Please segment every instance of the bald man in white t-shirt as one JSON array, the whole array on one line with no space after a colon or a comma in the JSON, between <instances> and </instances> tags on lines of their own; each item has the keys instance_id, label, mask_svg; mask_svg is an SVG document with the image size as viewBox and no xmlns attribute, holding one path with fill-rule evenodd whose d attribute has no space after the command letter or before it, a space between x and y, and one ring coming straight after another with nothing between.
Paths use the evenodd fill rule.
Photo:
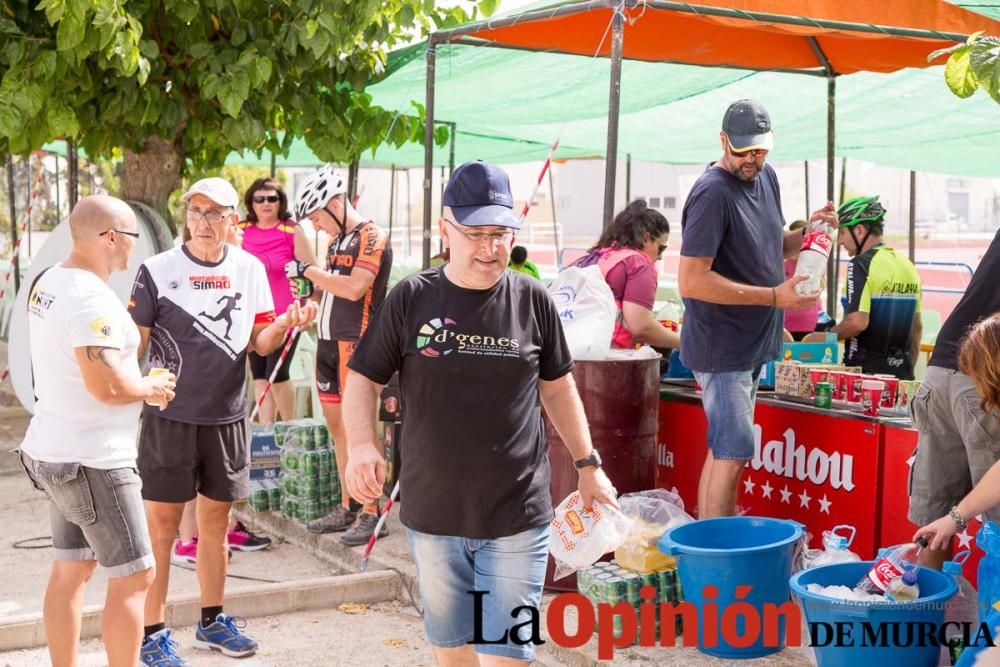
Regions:
<instances>
[{"instance_id":1,"label":"bald man in white t-shirt","mask_svg":"<svg viewBox=\"0 0 1000 667\"><path fill-rule=\"evenodd\" d=\"M109 578L102 628L109 666L135 667L142 638L143 604L154 575L154 564L136 469L138 417L143 400L165 407L174 396L173 374L142 378L137 361L140 334L125 307L106 283L113 272L125 270L138 233L136 216L126 202L98 194L81 199L69 217L73 246L69 259L42 272L31 287L28 303L28 325L36 402L34 414L20 448L20 460L34 486L48 495L55 560L45 596L44 621L52 665L69 665L77 662L84 587L99 562Z\"/></svg>"}]
</instances>

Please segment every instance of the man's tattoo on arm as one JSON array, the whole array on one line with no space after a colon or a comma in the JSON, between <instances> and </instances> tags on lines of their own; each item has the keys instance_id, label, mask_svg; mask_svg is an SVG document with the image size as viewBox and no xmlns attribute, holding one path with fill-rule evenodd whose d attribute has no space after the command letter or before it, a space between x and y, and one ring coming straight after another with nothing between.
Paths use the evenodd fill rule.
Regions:
<instances>
[{"instance_id":1,"label":"man's tattoo on arm","mask_svg":"<svg viewBox=\"0 0 1000 667\"><path fill-rule=\"evenodd\" d=\"M99 361L109 368L115 367L112 357L109 354L111 348L96 346L88 346L85 348L88 360L93 361Z\"/></svg>"}]
</instances>

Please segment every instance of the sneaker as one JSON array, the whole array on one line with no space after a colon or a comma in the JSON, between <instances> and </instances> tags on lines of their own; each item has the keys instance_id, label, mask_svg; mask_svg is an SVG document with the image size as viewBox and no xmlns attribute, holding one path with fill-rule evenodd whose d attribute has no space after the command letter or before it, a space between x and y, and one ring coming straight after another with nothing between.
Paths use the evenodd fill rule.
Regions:
<instances>
[{"instance_id":1,"label":"sneaker","mask_svg":"<svg viewBox=\"0 0 1000 667\"><path fill-rule=\"evenodd\" d=\"M340 539L341 543L348 546L358 546L367 544L370 539L378 521L378 516L372 513L366 512L360 512L355 521ZM383 524L379 534L380 539L388 534L387 524Z\"/></svg>"},{"instance_id":2,"label":"sneaker","mask_svg":"<svg viewBox=\"0 0 1000 667\"><path fill-rule=\"evenodd\" d=\"M194 647L203 650L217 650L229 657L246 657L254 654L259 646L255 641L240 631L247 626L245 619L224 614L219 614L214 622L207 627L202 627L200 620L197 626Z\"/></svg>"},{"instance_id":3,"label":"sneaker","mask_svg":"<svg viewBox=\"0 0 1000 667\"><path fill-rule=\"evenodd\" d=\"M272 541L270 538L258 536L245 527L245 525L238 521L233 529L227 533L227 538L229 546L233 551L250 552L257 551L265 549L272 545Z\"/></svg>"},{"instance_id":4,"label":"sneaker","mask_svg":"<svg viewBox=\"0 0 1000 667\"><path fill-rule=\"evenodd\" d=\"M191 667L189 663L179 656L176 651L178 643L171 638L172 632L170 628L166 628L151 635L143 641L140 653L140 665L151 667Z\"/></svg>"},{"instance_id":5,"label":"sneaker","mask_svg":"<svg viewBox=\"0 0 1000 667\"><path fill-rule=\"evenodd\" d=\"M195 564L197 555L197 537L190 542L186 543L179 539L175 541L171 554L171 563L179 565Z\"/></svg>"},{"instance_id":6,"label":"sneaker","mask_svg":"<svg viewBox=\"0 0 1000 667\"><path fill-rule=\"evenodd\" d=\"M307 522L307 529L313 533L326 533L344 531L348 529L354 522L356 518L356 513L351 511L339 504L332 511L322 518Z\"/></svg>"}]
</instances>

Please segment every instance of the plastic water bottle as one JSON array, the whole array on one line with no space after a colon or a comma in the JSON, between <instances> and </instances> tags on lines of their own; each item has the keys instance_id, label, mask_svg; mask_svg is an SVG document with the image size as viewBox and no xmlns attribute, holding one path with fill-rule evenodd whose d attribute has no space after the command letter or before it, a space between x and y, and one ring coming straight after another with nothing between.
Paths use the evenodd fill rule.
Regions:
<instances>
[{"instance_id":1,"label":"plastic water bottle","mask_svg":"<svg viewBox=\"0 0 1000 667\"><path fill-rule=\"evenodd\" d=\"M953 559L944 563L942 569L944 573L954 577L958 586L957 593L946 603L945 616L945 623L966 624L973 626L978 623L978 598L977 591L963 575L963 564L971 554L971 550L963 550L955 555ZM943 645L938 664L946 665L950 663L951 657L949 647Z\"/></svg>"},{"instance_id":2,"label":"plastic water bottle","mask_svg":"<svg viewBox=\"0 0 1000 667\"><path fill-rule=\"evenodd\" d=\"M917 566L920 551L928 546L928 542L922 537L914 544L904 544L878 559L870 570L855 586L856 591L876 595L884 595L892 580L902 575L906 569Z\"/></svg>"},{"instance_id":3,"label":"plastic water bottle","mask_svg":"<svg viewBox=\"0 0 1000 667\"><path fill-rule=\"evenodd\" d=\"M917 581L917 567L905 569L902 575L895 578L890 582L886 592L886 598L893 601L912 601L919 598L919 587Z\"/></svg>"},{"instance_id":4,"label":"plastic water bottle","mask_svg":"<svg viewBox=\"0 0 1000 667\"><path fill-rule=\"evenodd\" d=\"M978 569L978 581L979 591L978 596L979 620L985 620L987 615L991 612L992 605L1000 600L1000 527L994 521L985 521L977 533L976 540L979 547L984 550L985 555L980 561Z\"/></svg>"},{"instance_id":5,"label":"plastic water bottle","mask_svg":"<svg viewBox=\"0 0 1000 667\"><path fill-rule=\"evenodd\" d=\"M827 262L833 243L833 239L829 226L823 226L805 233L795 269L795 276L804 275L809 278L797 284L796 289L799 294L803 296L821 291L824 287L827 270Z\"/></svg>"},{"instance_id":6,"label":"plastic water bottle","mask_svg":"<svg viewBox=\"0 0 1000 667\"><path fill-rule=\"evenodd\" d=\"M824 549L810 561L809 567L815 567L834 563L855 562L862 560L859 555L849 550L849 546L853 541L856 531L854 527L849 525L837 525L830 531L824 531L823 536ZM849 535L838 534L838 532L849 532Z\"/></svg>"}]
</instances>

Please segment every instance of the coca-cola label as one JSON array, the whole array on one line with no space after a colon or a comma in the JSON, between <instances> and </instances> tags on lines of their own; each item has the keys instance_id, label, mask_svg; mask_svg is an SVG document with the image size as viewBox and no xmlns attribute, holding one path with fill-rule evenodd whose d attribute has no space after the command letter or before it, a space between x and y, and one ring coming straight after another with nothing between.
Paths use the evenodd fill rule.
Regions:
<instances>
[{"instance_id":1,"label":"coca-cola label","mask_svg":"<svg viewBox=\"0 0 1000 667\"><path fill-rule=\"evenodd\" d=\"M902 575L902 569L887 557L882 557L872 568L867 575L870 581L880 590L884 592L888 589L890 582L897 577Z\"/></svg>"},{"instance_id":2,"label":"coca-cola label","mask_svg":"<svg viewBox=\"0 0 1000 667\"><path fill-rule=\"evenodd\" d=\"M806 233L803 238L803 242L801 248L802 251L811 250L822 254L827 257L831 250L833 243L832 237L828 234L821 230Z\"/></svg>"}]
</instances>

